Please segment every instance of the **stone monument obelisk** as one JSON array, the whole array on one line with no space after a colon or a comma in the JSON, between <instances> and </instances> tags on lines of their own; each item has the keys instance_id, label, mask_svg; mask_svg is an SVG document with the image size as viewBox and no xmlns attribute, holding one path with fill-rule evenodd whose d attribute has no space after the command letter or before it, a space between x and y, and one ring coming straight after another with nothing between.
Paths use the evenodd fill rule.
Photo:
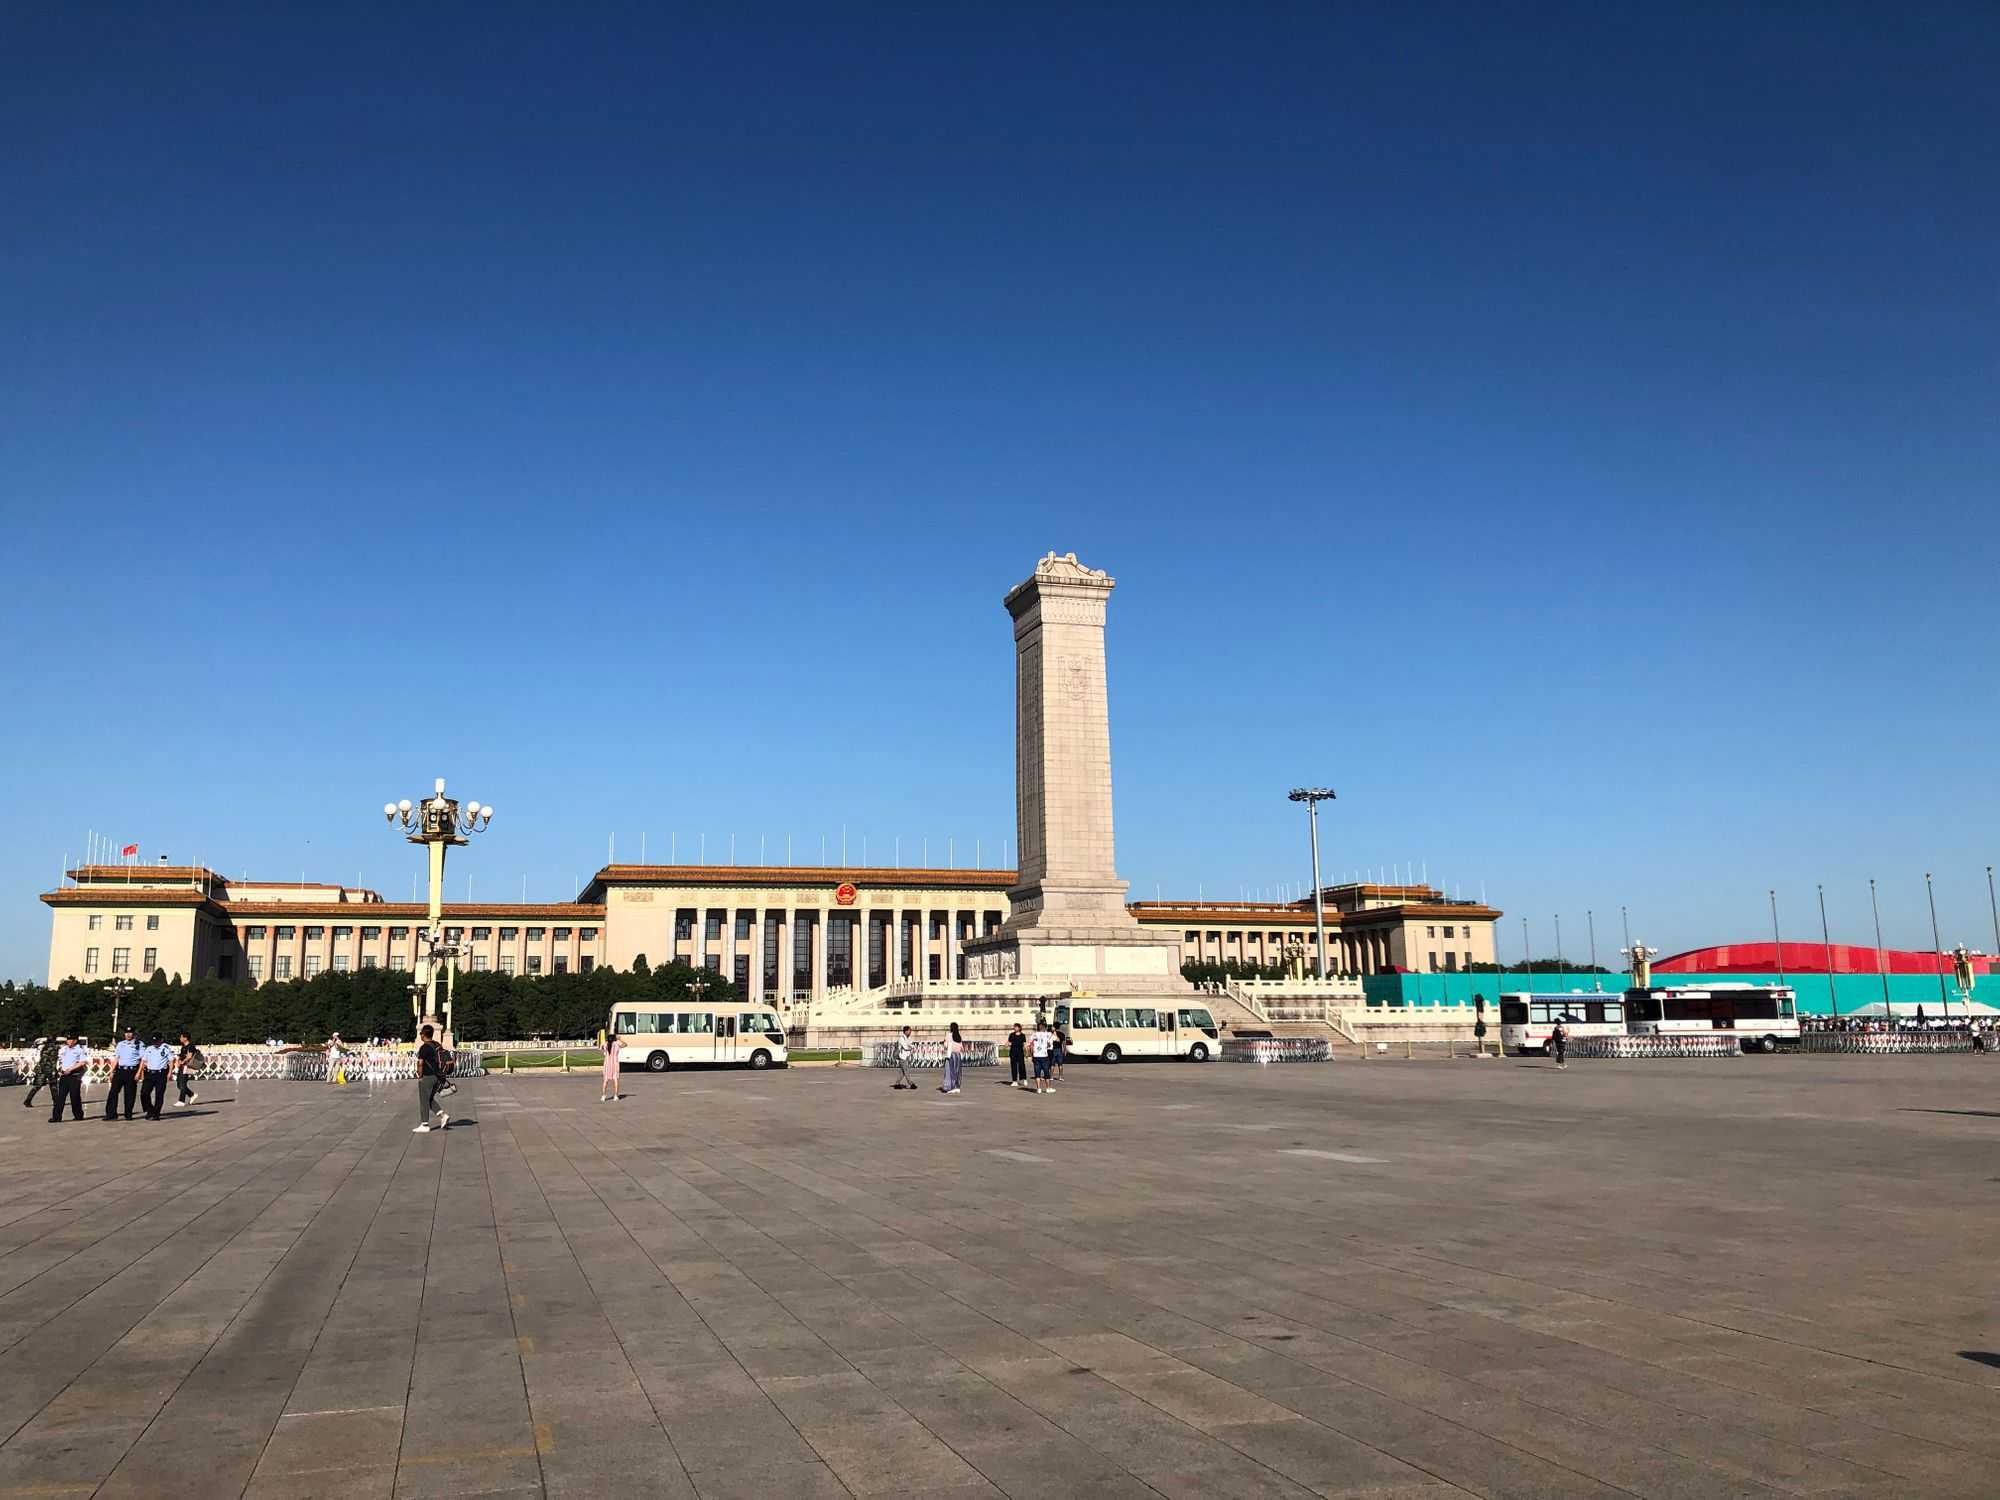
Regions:
<instances>
[{"instance_id":1,"label":"stone monument obelisk","mask_svg":"<svg viewBox=\"0 0 2000 1500\"><path fill-rule=\"evenodd\" d=\"M1003 600L1013 619L1016 651L1018 871L1007 920L996 933L966 943L968 978L1047 980L1052 994L1067 988L1090 993L1167 996L1185 994L1189 988L1180 975L1180 944L1173 934L1142 929L1124 906L1125 885L1115 868L1104 622L1114 579L1079 563L1075 555L1050 553Z\"/></svg>"}]
</instances>

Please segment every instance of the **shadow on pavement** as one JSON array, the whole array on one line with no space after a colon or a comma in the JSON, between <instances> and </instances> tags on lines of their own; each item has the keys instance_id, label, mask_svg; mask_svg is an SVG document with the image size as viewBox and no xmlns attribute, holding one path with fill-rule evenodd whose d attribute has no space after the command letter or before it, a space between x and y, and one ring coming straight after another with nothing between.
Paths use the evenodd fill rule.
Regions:
<instances>
[{"instance_id":1,"label":"shadow on pavement","mask_svg":"<svg viewBox=\"0 0 2000 1500\"><path fill-rule=\"evenodd\" d=\"M1984 1351L1960 1351L1960 1357L1973 1362L1995 1368L2000 1369L2000 1353Z\"/></svg>"},{"instance_id":2,"label":"shadow on pavement","mask_svg":"<svg viewBox=\"0 0 2000 1500\"><path fill-rule=\"evenodd\" d=\"M1937 1114L2000 1119L2000 1111L1986 1110L1960 1110L1907 1107L1898 1112L1928 1113Z\"/></svg>"}]
</instances>

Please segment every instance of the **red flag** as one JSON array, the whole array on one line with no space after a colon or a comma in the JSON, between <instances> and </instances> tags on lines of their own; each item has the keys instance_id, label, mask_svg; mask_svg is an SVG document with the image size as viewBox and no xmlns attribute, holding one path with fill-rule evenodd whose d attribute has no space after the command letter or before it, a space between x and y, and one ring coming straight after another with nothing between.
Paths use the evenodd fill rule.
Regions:
<instances>
[{"instance_id":1,"label":"red flag","mask_svg":"<svg viewBox=\"0 0 2000 1500\"><path fill-rule=\"evenodd\" d=\"M135 856L139 851L139 845L135 843L125 845L121 849L121 855L126 856Z\"/></svg>"}]
</instances>

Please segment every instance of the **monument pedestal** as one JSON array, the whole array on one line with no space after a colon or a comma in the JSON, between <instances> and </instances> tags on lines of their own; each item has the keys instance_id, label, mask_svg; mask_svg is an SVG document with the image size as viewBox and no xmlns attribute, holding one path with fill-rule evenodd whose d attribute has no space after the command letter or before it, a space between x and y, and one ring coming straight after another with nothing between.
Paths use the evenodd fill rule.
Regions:
<instances>
[{"instance_id":1,"label":"monument pedestal","mask_svg":"<svg viewBox=\"0 0 2000 1500\"><path fill-rule=\"evenodd\" d=\"M964 944L969 979L1047 980L1051 995L1070 988L1093 993L1167 998L1191 993L1180 973L1180 942L1171 934L1142 929L1125 907L1126 886L1115 870L1104 631L1111 577L1081 565L1073 554L1050 554L1006 598L1016 642L1018 884L1009 890L1010 916L997 932Z\"/></svg>"}]
</instances>

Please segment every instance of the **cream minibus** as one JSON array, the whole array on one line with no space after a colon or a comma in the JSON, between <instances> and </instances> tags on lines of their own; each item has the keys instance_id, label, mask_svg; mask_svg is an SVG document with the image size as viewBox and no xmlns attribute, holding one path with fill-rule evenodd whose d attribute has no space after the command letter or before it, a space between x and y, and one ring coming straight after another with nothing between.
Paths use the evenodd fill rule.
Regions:
<instances>
[{"instance_id":1,"label":"cream minibus","mask_svg":"<svg viewBox=\"0 0 2000 1500\"><path fill-rule=\"evenodd\" d=\"M665 1071L671 1066L731 1064L760 1069L787 1062L786 1035L775 1013L759 1007L662 1007L655 1009L621 1005L611 1010L608 1029L622 1040L626 1063L642 1063L653 1072Z\"/></svg>"},{"instance_id":2,"label":"cream minibus","mask_svg":"<svg viewBox=\"0 0 2000 1500\"><path fill-rule=\"evenodd\" d=\"M1117 1007L1070 1003L1055 1005L1052 1013L1055 1024L1070 1036L1066 1057L1095 1057L1110 1065L1127 1057L1182 1057L1201 1063L1220 1053L1219 1029L1208 1009L1197 1007Z\"/></svg>"}]
</instances>

